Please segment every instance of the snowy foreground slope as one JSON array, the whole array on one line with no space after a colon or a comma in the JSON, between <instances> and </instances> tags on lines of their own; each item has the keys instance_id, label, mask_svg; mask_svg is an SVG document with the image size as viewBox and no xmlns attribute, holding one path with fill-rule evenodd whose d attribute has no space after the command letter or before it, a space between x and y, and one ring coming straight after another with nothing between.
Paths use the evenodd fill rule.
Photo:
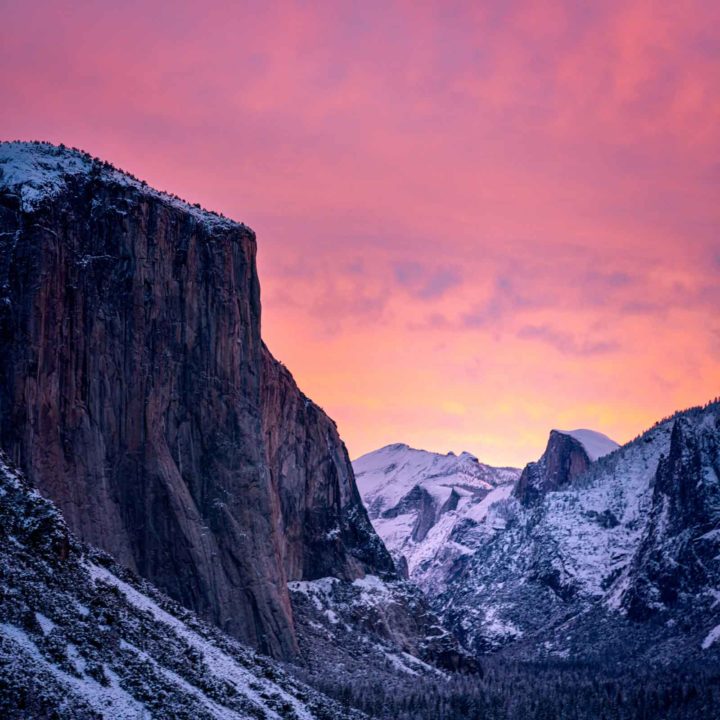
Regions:
<instances>
[{"instance_id":1,"label":"snowy foreground slope","mask_svg":"<svg viewBox=\"0 0 720 720\"><path fill-rule=\"evenodd\" d=\"M40 717L127 720L136 718L239 719L295 718L299 720L361 717L289 677L276 663L253 653L118 566L112 559L75 541L54 505L34 492L0 454L0 716L4 718Z\"/></svg>"},{"instance_id":2,"label":"snowy foreground slope","mask_svg":"<svg viewBox=\"0 0 720 720\"><path fill-rule=\"evenodd\" d=\"M403 444L393 444L362 456L353 462L357 484L373 524L400 567L406 565L409 577L430 595L442 591L460 559L473 553L475 542L481 542L488 508L509 495L520 471L513 468L497 468L480 463L477 458L468 453L444 455L411 448ZM469 527L476 529L475 533L464 532ZM495 517L493 523L502 523L502 518Z\"/></svg>"},{"instance_id":3,"label":"snowy foreground slope","mask_svg":"<svg viewBox=\"0 0 720 720\"><path fill-rule=\"evenodd\" d=\"M720 610L720 404L716 403L689 410L661 422L629 444L593 461L554 430L542 459L526 467L510 498L489 509L488 518L500 513L504 523L488 522L484 539L451 577L445 592L433 600L433 607L462 640L476 653L501 648L518 656L651 662L678 661L683 657L703 662L718 662Z\"/></svg>"}]
</instances>

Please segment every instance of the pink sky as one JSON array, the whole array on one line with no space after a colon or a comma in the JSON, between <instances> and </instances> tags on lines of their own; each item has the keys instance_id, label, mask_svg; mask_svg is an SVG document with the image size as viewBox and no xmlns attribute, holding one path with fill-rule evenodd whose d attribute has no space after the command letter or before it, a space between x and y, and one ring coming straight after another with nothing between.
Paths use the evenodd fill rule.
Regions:
<instances>
[{"instance_id":1,"label":"pink sky","mask_svg":"<svg viewBox=\"0 0 720 720\"><path fill-rule=\"evenodd\" d=\"M623 443L667 413L720 395L720 4L705 2L577 2L364 3L0 2L0 138L60 141L98 155L162 188L246 222L257 231L263 300L263 333L273 352L291 368L302 388L335 418L353 456L397 440L443 452L469 450L487 462L521 464L540 455L550 428L591 427Z\"/></svg>"}]
</instances>

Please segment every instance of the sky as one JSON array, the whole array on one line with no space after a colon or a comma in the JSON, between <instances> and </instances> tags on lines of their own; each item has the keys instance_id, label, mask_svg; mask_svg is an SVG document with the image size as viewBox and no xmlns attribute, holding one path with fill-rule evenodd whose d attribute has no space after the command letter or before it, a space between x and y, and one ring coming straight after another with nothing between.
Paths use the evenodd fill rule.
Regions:
<instances>
[{"instance_id":1,"label":"sky","mask_svg":"<svg viewBox=\"0 0 720 720\"><path fill-rule=\"evenodd\" d=\"M469 450L488 463L521 465L541 455L550 428L594 428L623 443L675 410L703 403L720 392L720 2L627 0L590 3L511 0L460 2L60 2L0 1L0 139L43 139L82 148L164 189L249 224L257 232L264 336L274 354L290 368L302 389L335 419L352 458L393 441L442 452Z\"/></svg>"}]
</instances>

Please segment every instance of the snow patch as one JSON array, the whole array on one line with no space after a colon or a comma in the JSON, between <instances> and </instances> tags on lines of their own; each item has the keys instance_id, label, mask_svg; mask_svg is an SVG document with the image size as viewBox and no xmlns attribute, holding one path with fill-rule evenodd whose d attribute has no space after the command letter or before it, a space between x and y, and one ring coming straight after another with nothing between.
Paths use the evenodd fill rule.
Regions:
<instances>
[{"instance_id":1,"label":"snow patch","mask_svg":"<svg viewBox=\"0 0 720 720\"><path fill-rule=\"evenodd\" d=\"M587 429L578 429L569 431L559 430L555 431L559 433L573 438L582 444L589 458L593 462L606 455L618 449L620 445L605 435L599 432Z\"/></svg>"},{"instance_id":2,"label":"snow patch","mask_svg":"<svg viewBox=\"0 0 720 720\"><path fill-rule=\"evenodd\" d=\"M152 197L188 213L207 226L228 229L246 227L241 224L189 203L174 196L154 189L129 175L80 151L44 143L20 142L0 142L0 185L19 195L23 211L33 212L47 199L58 195L66 189L69 177L97 173L105 180Z\"/></svg>"},{"instance_id":3,"label":"snow patch","mask_svg":"<svg viewBox=\"0 0 720 720\"><path fill-rule=\"evenodd\" d=\"M201 636L187 628L185 624L159 607L155 602L102 567L88 563L88 569L93 579L108 583L118 588L134 606L152 614L155 619L168 625L193 648L202 654L212 674L231 684L242 694L265 712L267 717L280 720L280 716L265 702L264 695L273 695L281 698L292 706L299 718L309 720L313 717L298 700L274 684L260 679L239 664L236 660ZM260 685L262 689L259 693L251 689L251 684L255 686ZM238 716L228 710L227 718Z\"/></svg>"},{"instance_id":4,"label":"snow patch","mask_svg":"<svg viewBox=\"0 0 720 720\"><path fill-rule=\"evenodd\" d=\"M65 672L57 666L49 662L42 654L31 638L21 629L9 624L1 624L0 633L17 645L19 650L29 656L39 665L64 685L69 687L103 717L121 720L140 720L148 717L150 713L146 707L138 702L120 686L117 676L106 668L105 673L111 683L107 686L102 685L90 676L77 678Z\"/></svg>"},{"instance_id":5,"label":"snow patch","mask_svg":"<svg viewBox=\"0 0 720 720\"><path fill-rule=\"evenodd\" d=\"M36 612L35 615L38 622L44 634L47 635L56 627L55 623L44 615L42 613Z\"/></svg>"},{"instance_id":6,"label":"snow patch","mask_svg":"<svg viewBox=\"0 0 720 720\"><path fill-rule=\"evenodd\" d=\"M709 632L701 644L701 649L705 650L709 648L716 642L720 639L720 625L717 625Z\"/></svg>"}]
</instances>

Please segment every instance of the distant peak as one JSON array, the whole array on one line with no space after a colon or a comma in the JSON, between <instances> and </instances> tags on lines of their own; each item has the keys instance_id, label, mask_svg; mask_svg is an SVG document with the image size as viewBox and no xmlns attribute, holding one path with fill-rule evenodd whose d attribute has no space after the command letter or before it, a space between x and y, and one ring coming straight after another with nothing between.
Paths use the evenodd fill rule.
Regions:
<instances>
[{"instance_id":1,"label":"distant peak","mask_svg":"<svg viewBox=\"0 0 720 720\"><path fill-rule=\"evenodd\" d=\"M475 472L474 467L483 468L489 472L495 469L494 466L481 463L477 456L467 451L457 453L453 451L444 452L436 452L414 447L400 442L386 445L357 457L353 461L357 471L364 472L370 467L381 466L385 467L390 464L406 462L418 467L425 466L434 468L436 475L439 468L455 468L459 471ZM500 469L513 471L517 468L505 467Z\"/></svg>"},{"instance_id":2,"label":"distant peak","mask_svg":"<svg viewBox=\"0 0 720 720\"><path fill-rule=\"evenodd\" d=\"M402 443L393 443L381 448L381 450L398 451L402 451L411 449L408 444Z\"/></svg>"},{"instance_id":3,"label":"distant peak","mask_svg":"<svg viewBox=\"0 0 720 720\"><path fill-rule=\"evenodd\" d=\"M593 430L581 428L582 429L566 430L554 429L552 432L571 437L577 441L582 445L591 461L595 461L619 448L619 444L604 434Z\"/></svg>"}]
</instances>

